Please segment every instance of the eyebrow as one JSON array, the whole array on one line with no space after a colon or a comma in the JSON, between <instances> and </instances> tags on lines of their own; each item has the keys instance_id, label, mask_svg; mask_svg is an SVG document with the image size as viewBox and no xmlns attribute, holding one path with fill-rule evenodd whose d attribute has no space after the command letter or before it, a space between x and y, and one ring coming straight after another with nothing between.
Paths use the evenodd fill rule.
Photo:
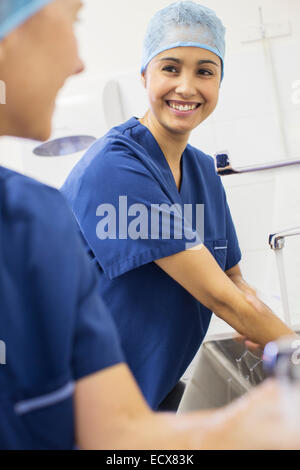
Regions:
<instances>
[{"instance_id":1,"label":"eyebrow","mask_svg":"<svg viewBox=\"0 0 300 470\"><path fill-rule=\"evenodd\" d=\"M173 61L179 64L183 64L183 61L177 58L169 57L165 57L159 60L162 61ZM207 63L212 64L218 67L219 67L219 64L211 60L205 59L207 60L201 60L197 62L197 65L202 65Z\"/></svg>"}]
</instances>

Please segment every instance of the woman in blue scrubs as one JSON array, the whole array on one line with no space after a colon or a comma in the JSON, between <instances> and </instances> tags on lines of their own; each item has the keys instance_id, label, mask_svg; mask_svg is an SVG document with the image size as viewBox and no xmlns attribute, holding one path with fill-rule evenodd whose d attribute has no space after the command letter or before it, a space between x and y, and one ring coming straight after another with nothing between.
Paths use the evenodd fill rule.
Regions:
<instances>
[{"instance_id":1,"label":"woman in blue scrubs","mask_svg":"<svg viewBox=\"0 0 300 470\"><path fill-rule=\"evenodd\" d=\"M146 34L142 70L142 80L148 95L149 109L142 119L133 118L110 131L91 148L74 169L62 189L72 208L101 277L100 290L114 317L128 362L150 406L156 410L176 385L195 355L207 331L213 311L249 340L264 345L267 341L292 333L255 295L253 289L243 280L239 266L241 253L220 177L216 175L213 159L202 151L188 144L191 131L200 125L215 109L224 72L225 30L221 22L211 10L189 1L175 3L156 13L150 23Z\"/></svg>"}]
</instances>

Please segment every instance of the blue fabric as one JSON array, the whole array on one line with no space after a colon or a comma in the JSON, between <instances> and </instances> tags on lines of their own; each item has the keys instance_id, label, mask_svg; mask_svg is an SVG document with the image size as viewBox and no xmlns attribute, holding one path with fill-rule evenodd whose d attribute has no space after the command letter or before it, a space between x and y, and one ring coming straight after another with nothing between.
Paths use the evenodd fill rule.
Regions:
<instances>
[{"instance_id":1,"label":"blue fabric","mask_svg":"<svg viewBox=\"0 0 300 470\"><path fill-rule=\"evenodd\" d=\"M1 0L0 5L0 40L2 39L14 29L23 23L32 16L39 10L49 3L54 0Z\"/></svg>"},{"instance_id":2,"label":"blue fabric","mask_svg":"<svg viewBox=\"0 0 300 470\"><path fill-rule=\"evenodd\" d=\"M109 203L117 207L119 195L128 195L128 204L141 203L148 207L155 203L205 205L205 244L224 271L240 262L241 254L222 183L215 171L213 159L190 145L185 150L182 160L182 184L179 192L169 166L156 141L148 129L133 118L124 124L111 130L108 134L95 143L73 170L62 189L70 203L89 248L93 263L97 265L101 275L100 292L110 308L121 336L122 344L128 362L149 404L155 409L179 380L196 353L206 333L212 313L156 265L153 261L185 250L185 240L149 239L130 240L111 239L99 240L96 233L98 205Z\"/></svg>"},{"instance_id":3,"label":"blue fabric","mask_svg":"<svg viewBox=\"0 0 300 470\"><path fill-rule=\"evenodd\" d=\"M0 366L0 449L72 449L74 445L73 385L78 379L123 361L123 356L114 324L99 296L99 275L91 265L78 232L77 224L65 200L59 192L9 170L0 167L0 339L6 343L6 364Z\"/></svg>"},{"instance_id":4,"label":"blue fabric","mask_svg":"<svg viewBox=\"0 0 300 470\"><path fill-rule=\"evenodd\" d=\"M164 51L178 47L197 47L208 50L216 54L220 58L222 65L222 80L224 75L225 41L225 34L226 30L221 21L211 9L189 0L173 3L155 13L151 19L148 26L144 41L141 72L143 73L153 58Z\"/></svg>"}]
</instances>

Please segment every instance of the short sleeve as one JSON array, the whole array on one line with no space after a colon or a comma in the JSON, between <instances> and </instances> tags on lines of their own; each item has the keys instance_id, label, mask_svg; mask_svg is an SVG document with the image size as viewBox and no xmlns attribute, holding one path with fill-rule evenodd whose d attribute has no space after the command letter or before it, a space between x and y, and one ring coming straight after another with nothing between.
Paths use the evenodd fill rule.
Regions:
<instances>
[{"instance_id":1,"label":"short sleeve","mask_svg":"<svg viewBox=\"0 0 300 470\"><path fill-rule=\"evenodd\" d=\"M185 250L188 244L194 243L198 236L183 217L183 212L179 202L172 198L165 183L134 154L127 148L118 144L110 144L93 159L79 178L80 183L74 181L77 177L72 174L62 189L70 203L83 234L95 257L108 278L113 279L129 271L156 260Z\"/></svg>"}]
</instances>

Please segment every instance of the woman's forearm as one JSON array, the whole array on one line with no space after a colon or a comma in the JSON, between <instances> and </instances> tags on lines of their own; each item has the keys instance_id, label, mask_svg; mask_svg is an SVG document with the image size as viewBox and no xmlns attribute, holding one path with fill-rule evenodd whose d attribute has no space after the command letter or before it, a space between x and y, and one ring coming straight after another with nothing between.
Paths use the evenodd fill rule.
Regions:
<instances>
[{"instance_id":1,"label":"woman's forearm","mask_svg":"<svg viewBox=\"0 0 300 470\"><path fill-rule=\"evenodd\" d=\"M204 412L196 413L192 416L177 416L173 413L153 413L140 417L135 417L132 419L124 416L123 425L120 416L115 426L111 428L111 433L106 434L106 439L101 441L101 449L112 450L112 449L125 450L179 450L181 449L188 450L205 448L208 444L218 446L218 444L209 431L212 425L209 421L209 417L212 416L213 412Z\"/></svg>"},{"instance_id":2,"label":"woman's forearm","mask_svg":"<svg viewBox=\"0 0 300 470\"><path fill-rule=\"evenodd\" d=\"M202 411L185 414L155 413L150 410L137 386L133 376L126 364L117 364L78 380L75 385L74 403L76 434L76 441L80 449L119 450L147 449L152 450L235 449L262 449L285 448L288 444L295 448L300 448L300 440L293 427L283 430L286 418L280 405L282 398L276 382L265 383L226 407L215 410Z\"/></svg>"},{"instance_id":3,"label":"woman's forearm","mask_svg":"<svg viewBox=\"0 0 300 470\"><path fill-rule=\"evenodd\" d=\"M219 410L203 411L195 412L184 415L176 415L173 413L153 413L140 417L135 417L132 419L125 416L119 418L115 425L111 426L110 430L105 435L105 439L101 439L100 450L164 450L213 450L246 448L249 441L253 444L251 436L246 432L236 441L235 431L236 421L239 420L240 411L237 413L229 407Z\"/></svg>"},{"instance_id":4,"label":"woman's forearm","mask_svg":"<svg viewBox=\"0 0 300 470\"><path fill-rule=\"evenodd\" d=\"M224 275L219 269L212 265L215 275L210 275L205 281L214 295L214 313L233 327L237 332L246 337L253 342L263 346L269 342L277 339L281 337L295 334L286 324L273 313L271 309L258 298L255 291L243 278L240 270L238 266L233 268ZM219 283L211 282L211 279L219 280Z\"/></svg>"},{"instance_id":5,"label":"woman's forearm","mask_svg":"<svg viewBox=\"0 0 300 470\"><path fill-rule=\"evenodd\" d=\"M245 293L231 280L230 276L226 275L206 248L200 245L199 249L188 250L156 261L156 264L180 284L201 303L211 310L230 325L241 334L245 336L250 340L263 346L267 343L282 336L290 335L293 332L277 317L273 313L269 308L256 298L249 288L250 292ZM248 300L250 297L256 299L255 302Z\"/></svg>"},{"instance_id":6,"label":"woman's forearm","mask_svg":"<svg viewBox=\"0 0 300 470\"><path fill-rule=\"evenodd\" d=\"M251 292L243 291L235 285L225 297L219 305L214 313L229 324L239 333L246 336L250 340L263 346L267 343L281 337L295 334L287 325L272 312L270 308L261 301Z\"/></svg>"},{"instance_id":7,"label":"woman's forearm","mask_svg":"<svg viewBox=\"0 0 300 470\"><path fill-rule=\"evenodd\" d=\"M212 301L210 307L218 317L222 318L227 323L234 328L237 332L246 337L253 342L263 346L269 342L277 339L280 337L295 334L290 328L272 312L270 308L257 298L255 290L245 282L240 272L236 274L226 275L212 262L207 271L207 278L203 276L201 289L205 289L210 294Z\"/></svg>"},{"instance_id":8,"label":"woman's forearm","mask_svg":"<svg viewBox=\"0 0 300 470\"><path fill-rule=\"evenodd\" d=\"M291 427L284 428L286 424L286 418L279 405L281 397L278 385L272 381L258 387L226 407L214 410L194 412L184 415L177 415L169 413L156 413L146 414L142 418L124 419L123 432L117 437L114 431L107 442L106 449L165 450L229 450L264 449L300 449L300 440ZM284 429L284 436L280 433Z\"/></svg>"}]
</instances>

